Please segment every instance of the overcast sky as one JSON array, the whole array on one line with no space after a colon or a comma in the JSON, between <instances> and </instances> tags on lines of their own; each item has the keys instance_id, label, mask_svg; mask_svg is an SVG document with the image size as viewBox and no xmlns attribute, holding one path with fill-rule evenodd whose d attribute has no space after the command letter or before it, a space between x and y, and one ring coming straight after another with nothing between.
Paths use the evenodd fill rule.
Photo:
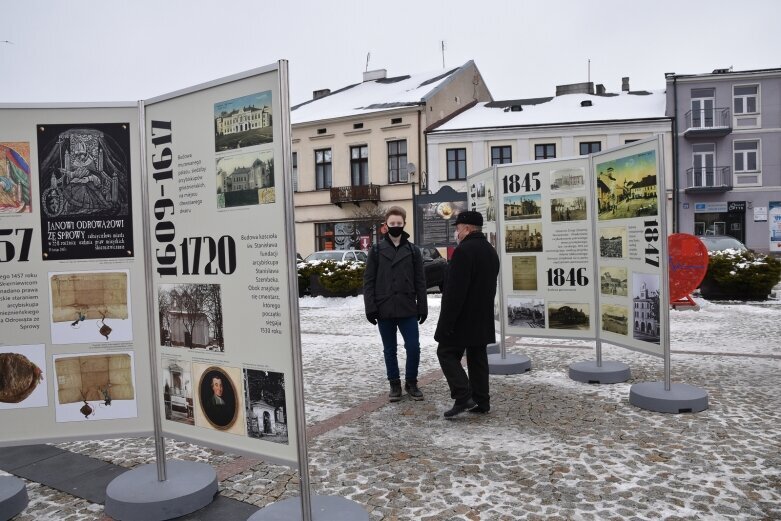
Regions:
<instances>
[{"instance_id":1,"label":"overcast sky","mask_svg":"<svg viewBox=\"0 0 781 521\"><path fill-rule=\"evenodd\" d=\"M781 67L781 0L591 0L400 0L388 1L366 0L0 0L0 38L14 43L0 43L0 102L89 101L119 101L145 99L285 59L289 60L292 104L308 100L315 89L336 89L360 81L370 52L369 69L385 68L390 76L442 69L441 40L445 42L444 58L447 69L474 59L495 99L505 99L554 95L556 85L587 81L590 58L592 82L605 84L609 91L620 91L622 76L629 76L632 89L663 89L665 72L700 73L733 66L736 70Z\"/></svg>"}]
</instances>

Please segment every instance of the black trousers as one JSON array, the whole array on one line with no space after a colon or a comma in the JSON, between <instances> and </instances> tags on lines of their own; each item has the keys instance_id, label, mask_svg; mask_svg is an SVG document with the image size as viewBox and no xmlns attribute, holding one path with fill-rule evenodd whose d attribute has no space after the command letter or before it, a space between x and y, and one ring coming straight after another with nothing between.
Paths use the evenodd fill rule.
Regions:
<instances>
[{"instance_id":1,"label":"black trousers","mask_svg":"<svg viewBox=\"0 0 781 521\"><path fill-rule=\"evenodd\" d=\"M489 371L486 345L465 347L447 346L439 343L437 351L439 362L448 383L451 393L451 398L462 404L471 397L477 404L485 407L490 406L489 385ZM466 352L468 377L461 364L461 360Z\"/></svg>"}]
</instances>

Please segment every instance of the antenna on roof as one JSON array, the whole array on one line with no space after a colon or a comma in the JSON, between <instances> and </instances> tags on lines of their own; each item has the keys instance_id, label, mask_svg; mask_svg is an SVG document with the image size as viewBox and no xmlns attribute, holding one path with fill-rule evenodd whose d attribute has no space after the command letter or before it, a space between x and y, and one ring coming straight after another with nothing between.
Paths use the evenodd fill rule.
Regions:
<instances>
[{"instance_id":1,"label":"antenna on roof","mask_svg":"<svg viewBox=\"0 0 781 521\"><path fill-rule=\"evenodd\" d=\"M588 59L588 78L587 80L590 84L590 59Z\"/></svg>"},{"instance_id":2,"label":"antenna on roof","mask_svg":"<svg viewBox=\"0 0 781 521\"><path fill-rule=\"evenodd\" d=\"M368 71L370 58L370 52L367 52L366 62L366 66L365 71Z\"/></svg>"},{"instance_id":3,"label":"antenna on roof","mask_svg":"<svg viewBox=\"0 0 781 521\"><path fill-rule=\"evenodd\" d=\"M445 43L443 39L441 42L442 66L443 70L445 67Z\"/></svg>"}]
</instances>

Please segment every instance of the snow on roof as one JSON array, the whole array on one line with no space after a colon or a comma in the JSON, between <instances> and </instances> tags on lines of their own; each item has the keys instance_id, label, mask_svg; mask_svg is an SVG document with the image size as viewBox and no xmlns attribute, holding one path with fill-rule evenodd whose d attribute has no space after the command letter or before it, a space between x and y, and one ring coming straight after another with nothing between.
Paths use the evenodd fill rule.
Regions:
<instances>
[{"instance_id":1,"label":"snow on roof","mask_svg":"<svg viewBox=\"0 0 781 521\"><path fill-rule=\"evenodd\" d=\"M433 91L446 82L460 67L445 70L443 69L426 73L385 78L363 82L345 87L319 99L307 101L292 108L291 117L292 124L297 124L370 113L401 107L416 106L422 104Z\"/></svg>"},{"instance_id":2,"label":"snow on roof","mask_svg":"<svg viewBox=\"0 0 781 521\"><path fill-rule=\"evenodd\" d=\"M468 129L570 123L658 118L665 118L666 98L664 90L647 92L624 93L617 95L595 95L578 93L557 96L552 98L541 98L501 102L479 103L438 127L433 132ZM522 110L513 112L512 107L522 105ZM591 106L581 106L582 101L591 101Z\"/></svg>"}]
</instances>

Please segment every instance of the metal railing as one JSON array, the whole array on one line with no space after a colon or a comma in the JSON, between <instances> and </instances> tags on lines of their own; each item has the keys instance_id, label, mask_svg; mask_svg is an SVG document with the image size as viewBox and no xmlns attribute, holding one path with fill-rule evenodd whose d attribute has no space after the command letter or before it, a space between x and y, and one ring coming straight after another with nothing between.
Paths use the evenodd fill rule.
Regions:
<instances>
[{"instance_id":1,"label":"metal railing","mask_svg":"<svg viewBox=\"0 0 781 521\"><path fill-rule=\"evenodd\" d=\"M380 185L367 184L369 185L346 186L340 187L332 187L330 190L331 203L339 205L346 203L375 202L380 200Z\"/></svg>"},{"instance_id":2,"label":"metal railing","mask_svg":"<svg viewBox=\"0 0 781 521\"><path fill-rule=\"evenodd\" d=\"M732 181L731 168L728 166L714 166L710 167L690 168L686 170L686 185L685 189L688 191L727 191L732 189Z\"/></svg>"},{"instance_id":3,"label":"metal railing","mask_svg":"<svg viewBox=\"0 0 781 521\"><path fill-rule=\"evenodd\" d=\"M731 121L730 110L727 106L723 108L719 108L692 110L685 113L686 130L700 130L717 129L722 130L731 128Z\"/></svg>"}]
</instances>

